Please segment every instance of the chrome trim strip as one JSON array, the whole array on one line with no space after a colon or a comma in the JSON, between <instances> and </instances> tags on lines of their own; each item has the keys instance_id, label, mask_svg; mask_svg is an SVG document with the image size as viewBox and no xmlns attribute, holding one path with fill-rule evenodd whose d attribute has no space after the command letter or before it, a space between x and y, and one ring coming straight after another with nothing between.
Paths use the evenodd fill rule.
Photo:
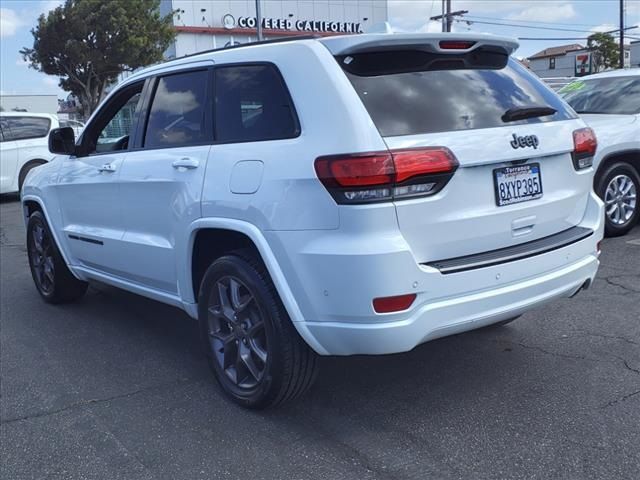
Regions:
<instances>
[{"instance_id":1,"label":"chrome trim strip","mask_svg":"<svg viewBox=\"0 0 640 480\"><path fill-rule=\"evenodd\" d=\"M577 242L593 235L594 231L583 227L572 227L572 228L550 236L513 246L476 254L425 263L421 265L438 269L442 274L448 274L486 267L523 259L561 248Z\"/></svg>"}]
</instances>

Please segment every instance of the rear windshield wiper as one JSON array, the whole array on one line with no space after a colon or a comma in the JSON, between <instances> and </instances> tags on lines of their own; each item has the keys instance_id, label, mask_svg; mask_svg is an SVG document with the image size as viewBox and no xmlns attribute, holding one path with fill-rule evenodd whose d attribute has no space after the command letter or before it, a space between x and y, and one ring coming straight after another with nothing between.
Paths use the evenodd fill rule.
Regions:
<instances>
[{"instance_id":1,"label":"rear windshield wiper","mask_svg":"<svg viewBox=\"0 0 640 480\"><path fill-rule=\"evenodd\" d=\"M531 106L526 106L513 108L506 111L501 118L503 122L509 122L537 117L547 116L555 114L558 110L547 106L539 106L533 105Z\"/></svg>"}]
</instances>

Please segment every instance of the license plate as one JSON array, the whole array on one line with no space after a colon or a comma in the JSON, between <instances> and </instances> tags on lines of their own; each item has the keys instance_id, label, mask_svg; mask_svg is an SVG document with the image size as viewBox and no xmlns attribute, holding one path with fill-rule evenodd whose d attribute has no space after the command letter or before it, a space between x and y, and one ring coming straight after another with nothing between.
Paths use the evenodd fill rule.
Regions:
<instances>
[{"instance_id":1,"label":"license plate","mask_svg":"<svg viewBox=\"0 0 640 480\"><path fill-rule=\"evenodd\" d=\"M537 199L543 196L540 164L534 163L512 167L506 167L493 170L496 203L499 207Z\"/></svg>"}]
</instances>

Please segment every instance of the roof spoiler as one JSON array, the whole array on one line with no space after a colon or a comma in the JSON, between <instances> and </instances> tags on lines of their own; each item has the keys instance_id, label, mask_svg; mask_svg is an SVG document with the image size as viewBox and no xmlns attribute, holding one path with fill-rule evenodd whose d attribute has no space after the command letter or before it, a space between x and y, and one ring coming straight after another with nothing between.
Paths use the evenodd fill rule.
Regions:
<instances>
[{"instance_id":1,"label":"roof spoiler","mask_svg":"<svg viewBox=\"0 0 640 480\"><path fill-rule=\"evenodd\" d=\"M367 34L329 37L318 40L335 56L389 50L395 50L408 47L415 49L438 53L464 53L472 51L480 47L496 47L504 49L509 56L519 47L519 43L514 39L486 34L455 33L425 34L394 34L380 33L378 34Z\"/></svg>"}]
</instances>

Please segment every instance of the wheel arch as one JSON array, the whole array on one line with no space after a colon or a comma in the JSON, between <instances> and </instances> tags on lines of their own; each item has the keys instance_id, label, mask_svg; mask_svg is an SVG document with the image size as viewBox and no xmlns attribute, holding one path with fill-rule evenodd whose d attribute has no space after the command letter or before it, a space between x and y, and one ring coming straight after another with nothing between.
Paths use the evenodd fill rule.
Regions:
<instances>
[{"instance_id":1,"label":"wheel arch","mask_svg":"<svg viewBox=\"0 0 640 480\"><path fill-rule=\"evenodd\" d=\"M20 190L24 181L26 178L26 174L30 168L48 163L48 160L41 158L34 158L25 162L21 167L19 171L17 176L18 188Z\"/></svg>"},{"instance_id":2,"label":"wheel arch","mask_svg":"<svg viewBox=\"0 0 640 480\"><path fill-rule=\"evenodd\" d=\"M184 308L193 316L197 316L198 289L204 272L214 258L216 253L220 255L235 250L248 248L254 251L263 263L271 278L283 304L297 331L313 350L322 355L328 353L308 330L301 311L282 270L276 259L274 254L267 241L258 228L247 222L234 219L199 219L192 224L189 234L187 254L183 264L185 266L182 281L186 288L180 290L193 297L193 308ZM214 241L220 242L212 250L206 246ZM207 265L198 262L210 261ZM188 305L190 299L184 299Z\"/></svg>"},{"instance_id":3,"label":"wheel arch","mask_svg":"<svg viewBox=\"0 0 640 480\"><path fill-rule=\"evenodd\" d=\"M597 188L600 179L604 171L612 164L616 162L625 162L631 165L640 176L640 149L626 149L623 150L612 152L606 155L600 162L594 176L594 188Z\"/></svg>"},{"instance_id":4,"label":"wheel arch","mask_svg":"<svg viewBox=\"0 0 640 480\"><path fill-rule=\"evenodd\" d=\"M55 224L53 223L44 203L39 197L32 195L24 195L21 199L25 224L25 228L28 224L30 215L37 211L41 212L47 223L62 257L67 266L76 278L83 280L73 269L63 243L61 243Z\"/></svg>"}]
</instances>

